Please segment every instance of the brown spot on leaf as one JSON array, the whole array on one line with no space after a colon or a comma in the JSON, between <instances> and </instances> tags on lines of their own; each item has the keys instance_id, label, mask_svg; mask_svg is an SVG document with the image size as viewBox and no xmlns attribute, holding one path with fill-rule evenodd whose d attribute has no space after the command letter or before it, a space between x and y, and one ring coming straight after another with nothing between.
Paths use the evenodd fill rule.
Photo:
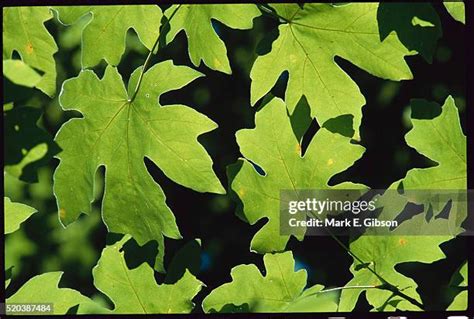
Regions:
<instances>
[{"instance_id":1,"label":"brown spot on leaf","mask_svg":"<svg viewBox=\"0 0 474 319\"><path fill-rule=\"evenodd\" d=\"M66 217L66 213L65 209L61 208L59 211L60 219L62 220Z\"/></svg>"},{"instance_id":2,"label":"brown spot on leaf","mask_svg":"<svg viewBox=\"0 0 474 319\"><path fill-rule=\"evenodd\" d=\"M301 145L299 142L296 146L296 150L297 154L301 154L301 149L302 151L301 146Z\"/></svg>"},{"instance_id":3,"label":"brown spot on leaf","mask_svg":"<svg viewBox=\"0 0 474 319\"><path fill-rule=\"evenodd\" d=\"M213 62L215 67L218 68L222 66L222 65L218 58L214 58Z\"/></svg>"},{"instance_id":4,"label":"brown spot on leaf","mask_svg":"<svg viewBox=\"0 0 474 319\"><path fill-rule=\"evenodd\" d=\"M403 238L400 238L399 241L399 245L401 246L405 246L407 244L407 240Z\"/></svg>"},{"instance_id":5,"label":"brown spot on leaf","mask_svg":"<svg viewBox=\"0 0 474 319\"><path fill-rule=\"evenodd\" d=\"M29 42L26 46L26 50L27 54L32 54L34 50L33 47L33 45Z\"/></svg>"}]
</instances>

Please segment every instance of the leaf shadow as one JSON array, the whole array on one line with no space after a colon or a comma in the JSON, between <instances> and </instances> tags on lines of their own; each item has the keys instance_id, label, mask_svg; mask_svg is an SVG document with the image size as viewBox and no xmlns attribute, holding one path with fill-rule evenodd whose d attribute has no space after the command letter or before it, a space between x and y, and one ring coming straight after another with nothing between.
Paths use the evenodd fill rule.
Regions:
<instances>
[{"instance_id":1,"label":"leaf shadow","mask_svg":"<svg viewBox=\"0 0 474 319\"><path fill-rule=\"evenodd\" d=\"M441 23L439 17L431 4L419 2L415 3L397 3L381 2L378 8L377 15L380 37L381 42L393 31L395 31L399 39L407 49L417 51L427 62L431 63L438 39L442 36Z\"/></svg>"}]
</instances>

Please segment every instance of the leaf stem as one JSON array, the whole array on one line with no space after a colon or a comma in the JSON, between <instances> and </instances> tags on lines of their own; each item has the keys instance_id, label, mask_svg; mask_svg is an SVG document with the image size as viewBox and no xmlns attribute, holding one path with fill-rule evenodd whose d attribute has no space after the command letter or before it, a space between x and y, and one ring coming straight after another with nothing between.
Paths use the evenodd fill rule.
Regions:
<instances>
[{"instance_id":1,"label":"leaf stem","mask_svg":"<svg viewBox=\"0 0 474 319\"><path fill-rule=\"evenodd\" d=\"M322 290L314 293L315 294L325 293L330 292L341 290L350 289L365 289L380 288L380 286L368 285L361 285L357 286L347 286L331 288ZM307 296L314 295L312 294L311 294Z\"/></svg>"},{"instance_id":2,"label":"leaf stem","mask_svg":"<svg viewBox=\"0 0 474 319\"><path fill-rule=\"evenodd\" d=\"M160 41L165 33L160 31L160 32L151 49L147 56L143 65L136 87L132 96L129 100L130 103L133 102L137 95L141 85L145 71L146 71L151 60L151 58ZM182 4L179 4L167 20L161 27L160 29L162 30L169 24L171 20L180 8Z\"/></svg>"},{"instance_id":3,"label":"leaf stem","mask_svg":"<svg viewBox=\"0 0 474 319\"><path fill-rule=\"evenodd\" d=\"M400 290L397 286L393 285L386 280L373 269L369 266L364 267L369 270L373 274L383 283L378 286L372 286L373 288L377 288L387 290L392 292L392 293L401 297L420 308L424 310L424 305L419 302L415 299L407 295ZM367 263L365 262L355 254L338 238L329 230L327 230L328 234L350 255L360 263L363 265L367 265ZM312 214L313 216L319 219L319 216Z\"/></svg>"},{"instance_id":4,"label":"leaf stem","mask_svg":"<svg viewBox=\"0 0 474 319\"><path fill-rule=\"evenodd\" d=\"M264 4L256 3L257 7L264 13L273 18L278 20L279 22L284 23L290 23L291 21L279 15L273 10L267 5L269 4Z\"/></svg>"}]
</instances>

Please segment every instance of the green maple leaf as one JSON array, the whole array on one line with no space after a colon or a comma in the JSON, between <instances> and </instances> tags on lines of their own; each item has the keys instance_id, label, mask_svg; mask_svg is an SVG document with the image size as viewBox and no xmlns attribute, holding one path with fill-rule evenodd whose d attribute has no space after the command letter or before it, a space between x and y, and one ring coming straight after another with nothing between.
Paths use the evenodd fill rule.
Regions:
<instances>
[{"instance_id":1,"label":"green maple leaf","mask_svg":"<svg viewBox=\"0 0 474 319\"><path fill-rule=\"evenodd\" d=\"M446 257L439 246L442 243L453 238L452 236L439 236L407 235L411 231L403 229L413 223L425 229L429 227L447 227L447 221L440 219L427 223L424 215L418 215L414 218L403 223L391 235L363 235L349 245L351 252L360 258L367 265L361 264L356 258L350 269L354 277L348 282L346 286L373 286L374 288L348 289L343 290L340 297L339 310L348 312L353 310L361 293L366 290L366 299L377 311L409 310L420 311L421 309L404 298L388 290L376 288L384 283L366 267L370 267L387 282L395 286L406 295L421 303L421 299L416 290L417 286L415 281L394 269L396 265L407 262L431 263ZM400 212L406 203L406 198L402 198L396 203L392 200L390 204L390 209ZM379 219L384 220L383 215Z\"/></svg>"},{"instance_id":2,"label":"green maple leaf","mask_svg":"<svg viewBox=\"0 0 474 319\"><path fill-rule=\"evenodd\" d=\"M122 249L123 246L130 237L126 235L122 240L104 249L96 267L93 270L94 284L96 288L109 297L115 306L113 310L106 309L97 304L90 302L82 303L79 308L78 313L129 314L190 313L194 306L192 300L204 284L198 280L187 270L175 284L166 284L158 285L154 277L154 271L147 263L143 263L138 267L131 270L127 267Z\"/></svg>"},{"instance_id":3,"label":"green maple leaf","mask_svg":"<svg viewBox=\"0 0 474 319\"><path fill-rule=\"evenodd\" d=\"M465 6L463 1L462 0L460 1L443 1L443 3L445 7L449 13L455 20L465 24Z\"/></svg>"},{"instance_id":4,"label":"green maple leaf","mask_svg":"<svg viewBox=\"0 0 474 319\"><path fill-rule=\"evenodd\" d=\"M5 230L5 234L9 234L14 232L19 229L20 225L25 221L32 215L38 211L36 209L24 204L13 202L8 197L4 197L4 212Z\"/></svg>"},{"instance_id":5,"label":"green maple leaf","mask_svg":"<svg viewBox=\"0 0 474 319\"><path fill-rule=\"evenodd\" d=\"M141 68L137 69L131 76L128 93L117 70L109 66L101 80L91 71L82 71L79 76L64 82L60 103L64 110L78 110L85 117L72 119L62 126L56 137L57 142L63 150L58 156L60 163L54 175L54 190L57 200L61 221L66 225L74 221L81 212L90 214L94 191L94 177L98 166L106 166L105 191L102 207L103 219L110 232L129 234L141 245L151 240L158 240L159 252L156 266L163 272L162 260L164 252L164 236L176 239L181 238L174 216L166 204L164 193L148 172L144 162L145 157L155 162L168 178L179 184L200 192L226 193L212 170L212 161L206 151L197 141L197 137L216 128L216 124L205 116L188 107L181 105L159 106L159 97L164 93L181 88L202 74L184 66L174 66L170 60L155 65L144 74L142 85L134 101L129 99L136 86Z\"/></svg>"},{"instance_id":6,"label":"green maple leaf","mask_svg":"<svg viewBox=\"0 0 474 319\"><path fill-rule=\"evenodd\" d=\"M36 123L39 119L42 113L39 109L28 107L15 107L11 109L4 111L4 134L8 137L4 147L5 155L4 159L5 163L5 171L11 175L27 182L38 182L37 172L38 168L48 164L52 157L60 151L59 147L55 144L52 137L44 130L38 127Z\"/></svg>"},{"instance_id":7,"label":"green maple leaf","mask_svg":"<svg viewBox=\"0 0 474 319\"><path fill-rule=\"evenodd\" d=\"M48 7L16 7L14 8L5 8L3 11L3 60L10 60L14 51L16 51L20 54L22 61L31 67L44 73L39 81L35 86L43 92L50 96L54 95L56 88L56 70L55 61L53 56L58 50L56 43L44 25L44 22L50 20L53 16Z\"/></svg>"},{"instance_id":8,"label":"green maple leaf","mask_svg":"<svg viewBox=\"0 0 474 319\"><path fill-rule=\"evenodd\" d=\"M51 303L53 312L47 314L64 315L71 308L83 302L89 301L89 299L78 292L78 291L66 288L59 288L58 285L63 273L61 272L51 272L39 275L32 278L27 282L12 296L6 300L6 304L21 303L31 304L34 303Z\"/></svg>"},{"instance_id":9,"label":"green maple leaf","mask_svg":"<svg viewBox=\"0 0 474 319\"><path fill-rule=\"evenodd\" d=\"M265 254L264 261L266 272L264 277L255 265L241 265L234 267L231 271L232 282L224 284L211 292L203 301L204 312L324 312L332 312L336 311L337 306L331 294L319 292L325 287L319 285L303 290L307 284L307 274L305 270L295 271L295 263L291 251L279 254Z\"/></svg>"},{"instance_id":10,"label":"green maple leaf","mask_svg":"<svg viewBox=\"0 0 474 319\"><path fill-rule=\"evenodd\" d=\"M403 187L406 189L431 189L450 190L454 192L462 191L467 189L467 182L466 137L462 130L458 111L453 98L449 96L442 107L442 111L440 115L432 119L412 119L413 129L408 132L405 137L407 144L415 149L421 154L436 162L436 166L422 169L416 168L409 171L403 181ZM467 207L460 206L465 204L465 202L453 201L451 211L455 212L456 216L450 215L451 228L454 232L458 232L462 222L467 218ZM417 199L422 203L430 203L436 200L428 195L424 198ZM441 210L439 206L434 209Z\"/></svg>"},{"instance_id":11,"label":"green maple leaf","mask_svg":"<svg viewBox=\"0 0 474 319\"><path fill-rule=\"evenodd\" d=\"M4 197L4 231L5 235L10 234L16 231L20 228L21 224L33 215L37 210L27 205L11 201L9 197ZM6 263L9 265L5 265L5 288L7 288L11 280L12 276L12 272L13 266L9 259L7 254Z\"/></svg>"},{"instance_id":12,"label":"green maple leaf","mask_svg":"<svg viewBox=\"0 0 474 319\"><path fill-rule=\"evenodd\" d=\"M461 277L462 281L455 286L458 288L463 289L454 299L447 309L447 310L452 311L463 311L467 310L468 296L468 292L466 288L468 287L468 264L466 261L458 271L453 278L457 277Z\"/></svg>"},{"instance_id":13,"label":"green maple leaf","mask_svg":"<svg viewBox=\"0 0 474 319\"><path fill-rule=\"evenodd\" d=\"M142 43L150 50L159 35L159 31L162 15L161 9L155 5L118 5L116 6L80 6L54 7L58 12L59 19L63 24L68 25L74 24L78 19L87 14L92 16L90 22L85 25L82 34L82 67L85 68L96 66L104 58L109 65L118 65L122 56L125 51L125 37L127 32L130 28L134 29Z\"/></svg>"},{"instance_id":14,"label":"green maple leaf","mask_svg":"<svg viewBox=\"0 0 474 319\"><path fill-rule=\"evenodd\" d=\"M244 207L243 214L248 222L252 224L263 218L267 218L268 222L257 232L251 243L251 249L260 253L284 250L289 239L287 235L280 235L280 190L312 189L351 188L361 189L361 185L349 183L342 183L333 187L328 185L330 178L336 174L345 170L361 157L364 151L363 147L350 143L350 139L341 135L333 133L324 128L320 129L313 138L304 155L301 154L301 145L293 133L286 107L283 101L279 99L274 99L256 114L256 128L240 130L236 135L240 150L245 159L240 161L242 165L232 182L231 187L239 197ZM260 175L251 163L255 163L265 171L265 176ZM304 233L296 238L302 240Z\"/></svg>"},{"instance_id":15,"label":"green maple leaf","mask_svg":"<svg viewBox=\"0 0 474 319\"><path fill-rule=\"evenodd\" d=\"M8 59L3 61L3 72L4 76L14 84L28 87L32 88L38 85L41 80L42 80L42 76L33 68L21 60L14 60Z\"/></svg>"},{"instance_id":16,"label":"green maple leaf","mask_svg":"<svg viewBox=\"0 0 474 319\"><path fill-rule=\"evenodd\" d=\"M417 284L411 279L396 271L394 267L398 264L405 262L419 262L430 263L446 257L438 246L455 236L442 235L446 229L454 229L453 235L460 233L460 225L467 215L466 210L454 206L458 203L453 203L451 210L461 211L460 215L447 219L433 219L429 222L425 220L426 206L425 212L405 222L391 234L384 236L376 236L364 235L350 245L350 250L364 261L370 263L373 267L385 280L402 288L404 293L417 300L422 301L416 291ZM463 190L467 188L466 139L461 128L457 109L452 98L448 97L443 107L440 115L432 119L412 119L413 128L405 137L408 144L422 154L437 162L438 166L421 169L416 168L409 171L401 183L405 190ZM386 311L398 309L403 310L421 310L399 296L393 296L391 292L375 289L367 289L366 294L368 302L378 309L382 309ZM347 285L377 285L381 284L380 280L365 267L360 268L359 261L355 261L350 270L355 276ZM397 198L390 197L379 219L391 220L402 211L409 200L401 195ZM364 290L344 290L341 296L340 311L351 311L355 305L359 294ZM443 230L439 235L433 236L409 236L402 235L412 232L413 227L422 230ZM414 200L426 204L431 204L429 195ZM396 189L400 182L396 182L391 188ZM388 301L397 302L391 306Z\"/></svg>"},{"instance_id":17,"label":"green maple leaf","mask_svg":"<svg viewBox=\"0 0 474 319\"><path fill-rule=\"evenodd\" d=\"M278 27L279 35L272 45L272 50L267 54L257 58L251 71L251 104L255 105L257 101L269 92L284 71L288 71L289 77L285 95L285 101L290 112L293 113L294 109L301 97L305 96L311 108L311 114L321 126L327 120L345 114L352 114L354 118L354 127L357 139L362 116L361 108L366 102L356 83L333 61L336 56L346 59L371 74L386 79L397 80L412 79L412 74L403 57L414 54L404 47L393 31L381 42L377 17L378 3L359 3L336 6L328 4L316 4L308 3L302 8L297 4L271 4L277 14L286 21Z\"/></svg>"},{"instance_id":18,"label":"green maple leaf","mask_svg":"<svg viewBox=\"0 0 474 319\"><path fill-rule=\"evenodd\" d=\"M461 190L467 188L466 140L466 138L462 131L458 111L453 98L448 96L442 108L442 113L437 117L433 119L412 119L413 129L407 133L405 137L407 144L415 149L421 154L438 163L438 165L434 167L420 169L416 168L409 171L403 181L404 189L442 189Z\"/></svg>"},{"instance_id":19,"label":"green maple leaf","mask_svg":"<svg viewBox=\"0 0 474 319\"><path fill-rule=\"evenodd\" d=\"M187 35L189 56L192 62L195 66L199 66L201 60L211 69L223 72L228 74L232 73L230 65L227 56L227 51L224 43L217 34L212 24L212 20L216 20L231 28L243 30L252 28L253 24L253 19L257 17L261 14L255 4L229 4L224 6L219 4L209 4L201 5L193 4L191 5L180 5L180 7L174 16L170 21L170 30L166 37L166 42L170 43L182 29ZM165 16L170 17L175 10L177 5L174 5L165 11Z\"/></svg>"}]
</instances>

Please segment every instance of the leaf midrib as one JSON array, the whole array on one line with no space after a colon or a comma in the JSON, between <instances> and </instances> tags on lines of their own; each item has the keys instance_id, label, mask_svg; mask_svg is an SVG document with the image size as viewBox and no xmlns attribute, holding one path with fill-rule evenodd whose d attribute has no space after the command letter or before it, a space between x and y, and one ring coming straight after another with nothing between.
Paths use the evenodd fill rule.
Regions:
<instances>
[{"instance_id":1,"label":"leaf midrib","mask_svg":"<svg viewBox=\"0 0 474 319\"><path fill-rule=\"evenodd\" d=\"M465 165L467 164L466 159L462 157L449 141L443 136L436 125L432 122L434 121L428 121L432 127L436 132L438 135L444 142L452 151L461 161L461 163Z\"/></svg>"},{"instance_id":2,"label":"leaf midrib","mask_svg":"<svg viewBox=\"0 0 474 319\"><path fill-rule=\"evenodd\" d=\"M136 290L135 289L133 284L129 276L127 271L128 269L124 263L124 258L120 258L120 263L124 272L125 276L130 287L144 312L146 314L148 313L143 304Z\"/></svg>"}]
</instances>

